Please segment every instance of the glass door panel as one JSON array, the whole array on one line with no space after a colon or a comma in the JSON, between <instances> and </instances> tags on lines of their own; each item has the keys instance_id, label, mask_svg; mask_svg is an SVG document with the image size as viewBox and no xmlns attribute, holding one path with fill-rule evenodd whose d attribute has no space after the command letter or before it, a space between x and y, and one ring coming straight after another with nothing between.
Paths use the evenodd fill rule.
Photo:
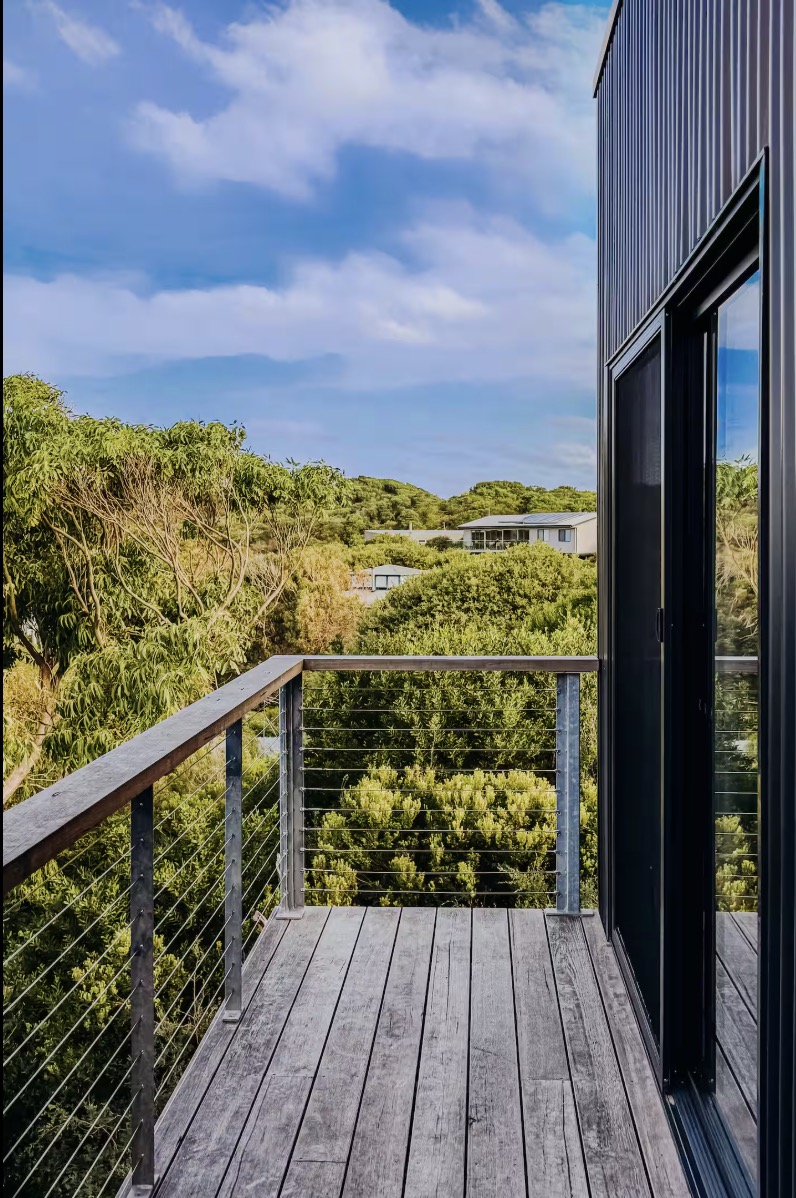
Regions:
<instances>
[{"instance_id":1,"label":"glass door panel","mask_svg":"<svg viewBox=\"0 0 796 1198\"><path fill-rule=\"evenodd\" d=\"M715 842L715 1103L753 1181L756 1175L757 1068L757 992L759 820L758 726L758 532L759 347L760 279L756 273L719 308L715 320L715 467L712 484L714 588L715 603L712 759Z\"/></svg>"},{"instance_id":2,"label":"glass door panel","mask_svg":"<svg viewBox=\"0 0 796 1198\"><path fill-rule=\"evenodd\" d=\"M656 1048L660 1045L661 1001L661 716L662 650L661 637L662 545L662 491L661 348L658 336L615 379L613 421L612 639L613 653L613 852L616 863L613 903L614 936L631 971Z\"/></svg>"}]
</instances>

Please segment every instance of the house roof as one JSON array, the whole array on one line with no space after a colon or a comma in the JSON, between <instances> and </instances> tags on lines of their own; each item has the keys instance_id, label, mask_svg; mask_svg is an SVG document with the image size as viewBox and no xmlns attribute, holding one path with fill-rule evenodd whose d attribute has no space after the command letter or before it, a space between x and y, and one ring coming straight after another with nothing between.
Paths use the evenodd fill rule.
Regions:
<instances>
[{"instance_id":1,"label":"house roof","mask_svg":"<svg viewBox=\"0 0 796 1198\"><path fill-rule=\"evenodd\" d=\"M382 565L372 567L371 571L373 575L387 573L393 575L415 575L421 573L421 570L401 565L391 564L387 563Z\"/></svg>"},{"instance_id":2,"label":"house roof","mask_svg":"<svg viewBox=\"0 0 796 1198\"><path fill-rule=\"evenodd\" d=\"M597 518L597 512L584 512L578 513L566 512L564 513L541 513L502 515L492 515L468 522L459 527L464 528L470 528L549 527L572 526L584 523Z\"/></svg>"}]
</instances>

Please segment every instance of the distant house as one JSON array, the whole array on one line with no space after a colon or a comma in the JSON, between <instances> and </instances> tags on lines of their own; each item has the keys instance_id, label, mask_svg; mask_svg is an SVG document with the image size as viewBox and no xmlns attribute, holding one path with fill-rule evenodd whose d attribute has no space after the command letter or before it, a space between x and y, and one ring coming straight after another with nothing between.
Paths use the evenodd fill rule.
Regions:
<instances>
[{"instance_id":1,"label":"distant house","mask_svg":"<svg viewBox=\"0 0 796 1198\"><path fill-rule=\"evenodd\" d=\"M373 594L374 598L377 593L386 591L402 584L412 577L423 573L417 569L395 564L385 564L364 569L352 576L352 588L355 593Z\"/></svg>"},{"instance_id":2,"label":"distant house","mask_svg":"<svg viewBox=\"0 0 796 1198\"><path fill-rule=\"evenodd\" d=\"M373 529L364 531L364 538L366 542L371 541L377 537L386 536L404 537L422 545L426 544L429 540L440 537L448 538L453 543L462 543L464 538L462 530L457 528L447 529L414 529L410 526L406 529Z\"/></svg>"},{"instance_id":3,"label":"distant house","mask_svg":"<svg viewBox=\"0 0 796 1198\"><path fill-rule=\"evenodd\" d=\"M464 538L464 548L476 553L506 549L516 544L540 541L547 542L561 552L582 555L595 555L597 548L597 512L562 513L542 513L489 516L463 524L461 528Z\"/></svg>"}]
</instances>

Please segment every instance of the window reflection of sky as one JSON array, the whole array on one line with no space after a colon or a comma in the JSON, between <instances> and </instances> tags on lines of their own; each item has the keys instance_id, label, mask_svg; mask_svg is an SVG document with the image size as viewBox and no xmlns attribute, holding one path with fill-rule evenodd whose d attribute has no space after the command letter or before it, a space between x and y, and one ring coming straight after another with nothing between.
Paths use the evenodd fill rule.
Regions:
<instances>
[{"instance_id":1,"label":"window reflection of sky","mask_svg":"<svg viewBox=\"0 0 796 1198\"><path fill-rule=\"evenodd\" d=\"M717 460L733 462L745 455L753 461L758 461L759 330L759 274L755 273L719 311L717 397Z\"/></svg>"}]
</instances>

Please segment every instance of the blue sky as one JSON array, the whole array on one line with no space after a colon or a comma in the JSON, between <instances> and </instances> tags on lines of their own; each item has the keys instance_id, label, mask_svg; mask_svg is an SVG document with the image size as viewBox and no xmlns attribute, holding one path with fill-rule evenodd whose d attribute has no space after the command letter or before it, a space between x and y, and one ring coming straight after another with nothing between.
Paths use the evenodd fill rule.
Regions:
<instances>
[{"instance_id":1,"label":"blue sky","mask_svg":"<svg viewBox=\"0 0 796 1198\"><path fill-rule=\"evenodd\" d=\"M66 390L73 409L157 424L185 418L236 420L246 426L252 447L276 458L325 459L353 473L398 477L449 495L485 478L594 485L594 116L590 84L606 16L605 5L562 3L446 3L430 0L285 0L278 4L191 1L179 7L131 2L10 0L4 7L5 188L5 372L32 370Z\"/></svg>"}]
</instances>

